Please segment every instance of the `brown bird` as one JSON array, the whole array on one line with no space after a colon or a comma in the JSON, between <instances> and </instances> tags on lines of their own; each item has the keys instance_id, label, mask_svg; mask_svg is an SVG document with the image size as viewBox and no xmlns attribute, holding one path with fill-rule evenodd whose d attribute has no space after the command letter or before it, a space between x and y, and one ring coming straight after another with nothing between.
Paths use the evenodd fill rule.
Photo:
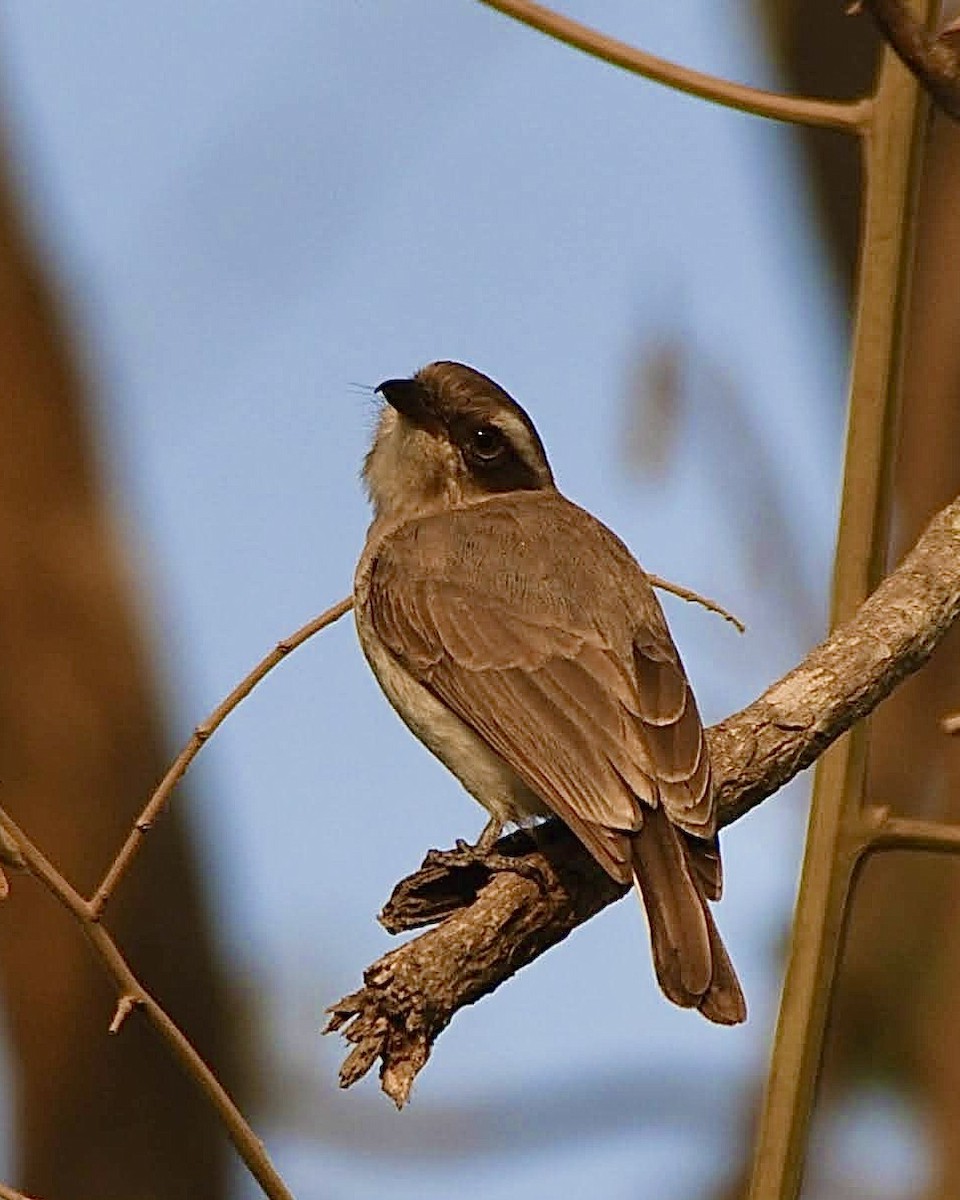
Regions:
<instances>
[{"instance_id":1,"label":"brown bird","mask_svg":"<svg viewBox=\"0 0 960 1200\"><path fill-rule=\"evenodd\" d=\"M507 822L525 824L552 813L561 818L615 881L634 882L648 917L656 975L667 998L721 1024L745 1020L745 999L706 902L720 897L722 877L708 749L696 703L658 601L642 568L612 531L558 492L540 438L525 411L494 381L464 364L437 361L408 379L387 380L376 389L386 401L363 472L375 514L354 581L355 614L361 646L387 698L413 733L443 762L491 815L475 850L487 854Z\"/></svg>"}]
</instances>

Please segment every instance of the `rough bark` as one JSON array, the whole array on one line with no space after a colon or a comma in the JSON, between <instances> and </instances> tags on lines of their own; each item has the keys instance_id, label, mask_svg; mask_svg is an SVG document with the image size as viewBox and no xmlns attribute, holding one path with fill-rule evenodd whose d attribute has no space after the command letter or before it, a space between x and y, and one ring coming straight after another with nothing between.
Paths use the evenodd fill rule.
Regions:
<instances>
[{"instance_id":1,"label":"rough bark","mask_svg":"<svg viewBox=\"0 0 960 1200\"><path fill-rule=\"evenodd\" d=\"M434 1041L459 1009L480 999L623 893L566 830L555 825L540 833L538 847L530 850L524 833L505 840L499 849L536 865L540 881L509 872L490 875L477 867L453 871L429 855L422 870L398 886L381 919L389 930L407 929L443 917L440 925L378 960L364 973L364 987L332 1007L329 1029L342 1029L354 1046L341 1071L341 1085L350 1086L380 1058L382 1088L399 1105L405 1103L415 1077L427 1061ZM831 743L924 664L960 614L960 503L958 499L936 517L902 565L880 585L851 622L839 629L751 705L708 731L722 825L739 818L811 763Z\"/></svg>"}]
</instances>

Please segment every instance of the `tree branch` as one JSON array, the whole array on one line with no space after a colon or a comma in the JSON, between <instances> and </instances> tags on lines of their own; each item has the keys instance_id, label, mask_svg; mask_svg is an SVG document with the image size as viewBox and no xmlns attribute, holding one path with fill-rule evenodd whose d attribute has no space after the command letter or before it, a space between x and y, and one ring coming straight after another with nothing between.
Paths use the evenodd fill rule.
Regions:
<instances>
[{"instance_id":1,"label":"tree branch","mask_svg":"<svg viewBox=\"0 0 960 1200\"><path fill-rule=\"evenodd\" d=\"M704 74L668 61L612 38L544 6L525 0L480 0L484 4L565 44L620 68L683 92L725 106L768 118L815 127L823 127L863 133L873 106L869 99L847 102L794 97L763 91Z\"/></svg>"},{"instance_id":2,"label":"tree branch","mask_svg":"<svg viewBox=\"0 0 960 1200\"><path fill-rule=\"evenodd\" d=\"M419 872L398 884L380 919L392 933L441 920L439 925L384 956L364 971L364 987L332 1006L327 1031L342 1030L353 1047L340 1072L341 1086L350 1086L379 1060L382 1089L401 1107L437 1038L459 1009L482 998L627 890L615 884L563 826L555 820L537 829L535 849L526 833L503 838L497 849L536 864L544 884L512 873L491 873L480 867L450 870L429 854ZM913 550L857 612L760 698L708 731L721 825L733 823L812 763L832 742L879 704L903 679L921 667L960 614L960 498L933 520ZM862 851L884 848L885 816L870 812L863 814Z\"/></svg>"},{"instance_id":3,"label":"tree branch","mask_svg":"<svg viewBox=\"0 0 960 1200\"><path fill-rule=\"evenodd\" d=\"M957 21L948 26L938 35L930 33L902 0L862 0L862 6L869 11L889 44L941 109L956 120L960 120L960 55L956 50Z\"/></svg>"},{"instance_id":4,"label":"tree branch","mask_svg":"<svg viewBox=\"0 0 960 1200\"><path fill-rule=\"evenodd\" d=\"M676 584L650 572L646 572L648 580L652 587L668 592L685 601L698 604L707 610L720 616L735 627L740 634L744 634L746 630L744 623L717 602L681 585Z\"/></svg>"},{"instance_id":5,"label":"tree branch","mask_svg":"<svg viewBox=\"0 0 960 1200\"><path fill-rule=\"evenodd\" d=\"M162 813L170 796L206 742L229 715L284 658L320 631L337 620L353 607L352 595L340 601L281 641L261 660L195 730L148 801L96 890L90 902L93 918L100 918L112 894L130 867L147 833Z\"/></svg>"},{"instance_id":6,"label":"tree branch","mask_svg":"<svg viewBox=\"0 0 960 1200\"><path fill-rule=\"evenodd\" d=\"M94 913L93 906L80 895L31 841L4 810L0 807L0 828L8 842L15 846L26 869L52 893L78 922L118 990L120 1002L108 1032L117 1033L125 1017L135 1007L142 1008L150 1022L166 1042L174 1057L207 1098L219 1117L238 1153L266 1196L273 1200L294 1200L270 1159L265 1149L215 1075L173 1020L137 979L115 942ZM14 1197L18 1195L8 1189L0 1195Z\"/></svg>"}]
</instances>

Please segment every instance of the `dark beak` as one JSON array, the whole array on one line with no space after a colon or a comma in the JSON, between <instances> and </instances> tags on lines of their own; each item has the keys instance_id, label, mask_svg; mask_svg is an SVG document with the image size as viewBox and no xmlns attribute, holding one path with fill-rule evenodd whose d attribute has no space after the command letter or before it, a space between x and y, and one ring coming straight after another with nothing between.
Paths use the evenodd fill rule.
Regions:
<instances>
[{"instance_id":1,"label":"dark beak","mask_svg":"<svg viewBox=\"0 0 960 1200\"><path fill-rule=\"evenodd\" d=\"M415 379L407 378L385 380L375 388L393 408L411 420L419 424L430 421L434 417L426 389Z\"/></svg>"}]
</instances>

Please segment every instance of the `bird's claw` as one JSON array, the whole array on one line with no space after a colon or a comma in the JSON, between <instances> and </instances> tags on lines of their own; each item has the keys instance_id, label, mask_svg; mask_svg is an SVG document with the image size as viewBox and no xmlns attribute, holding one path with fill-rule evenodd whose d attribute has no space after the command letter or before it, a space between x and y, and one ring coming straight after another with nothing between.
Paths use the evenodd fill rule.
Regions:
<instances>
[{"instance_id":1,"label":"bird's claw","mask_svg":"<svg viewBox=\"0 0 960 1200\"><path fill-rule=\"evenodd\" d=\"M429 857L430 863L453 871L464 870L480 870L491 876L503 872L516 874L535 883L543 893L549 889L550 879L541 864L524 857L500 853L492 849L485 849L477 844L470 844L461 838L456 840L454 848L449 850L432 850Z\"/></svg>"}]
</instances>

